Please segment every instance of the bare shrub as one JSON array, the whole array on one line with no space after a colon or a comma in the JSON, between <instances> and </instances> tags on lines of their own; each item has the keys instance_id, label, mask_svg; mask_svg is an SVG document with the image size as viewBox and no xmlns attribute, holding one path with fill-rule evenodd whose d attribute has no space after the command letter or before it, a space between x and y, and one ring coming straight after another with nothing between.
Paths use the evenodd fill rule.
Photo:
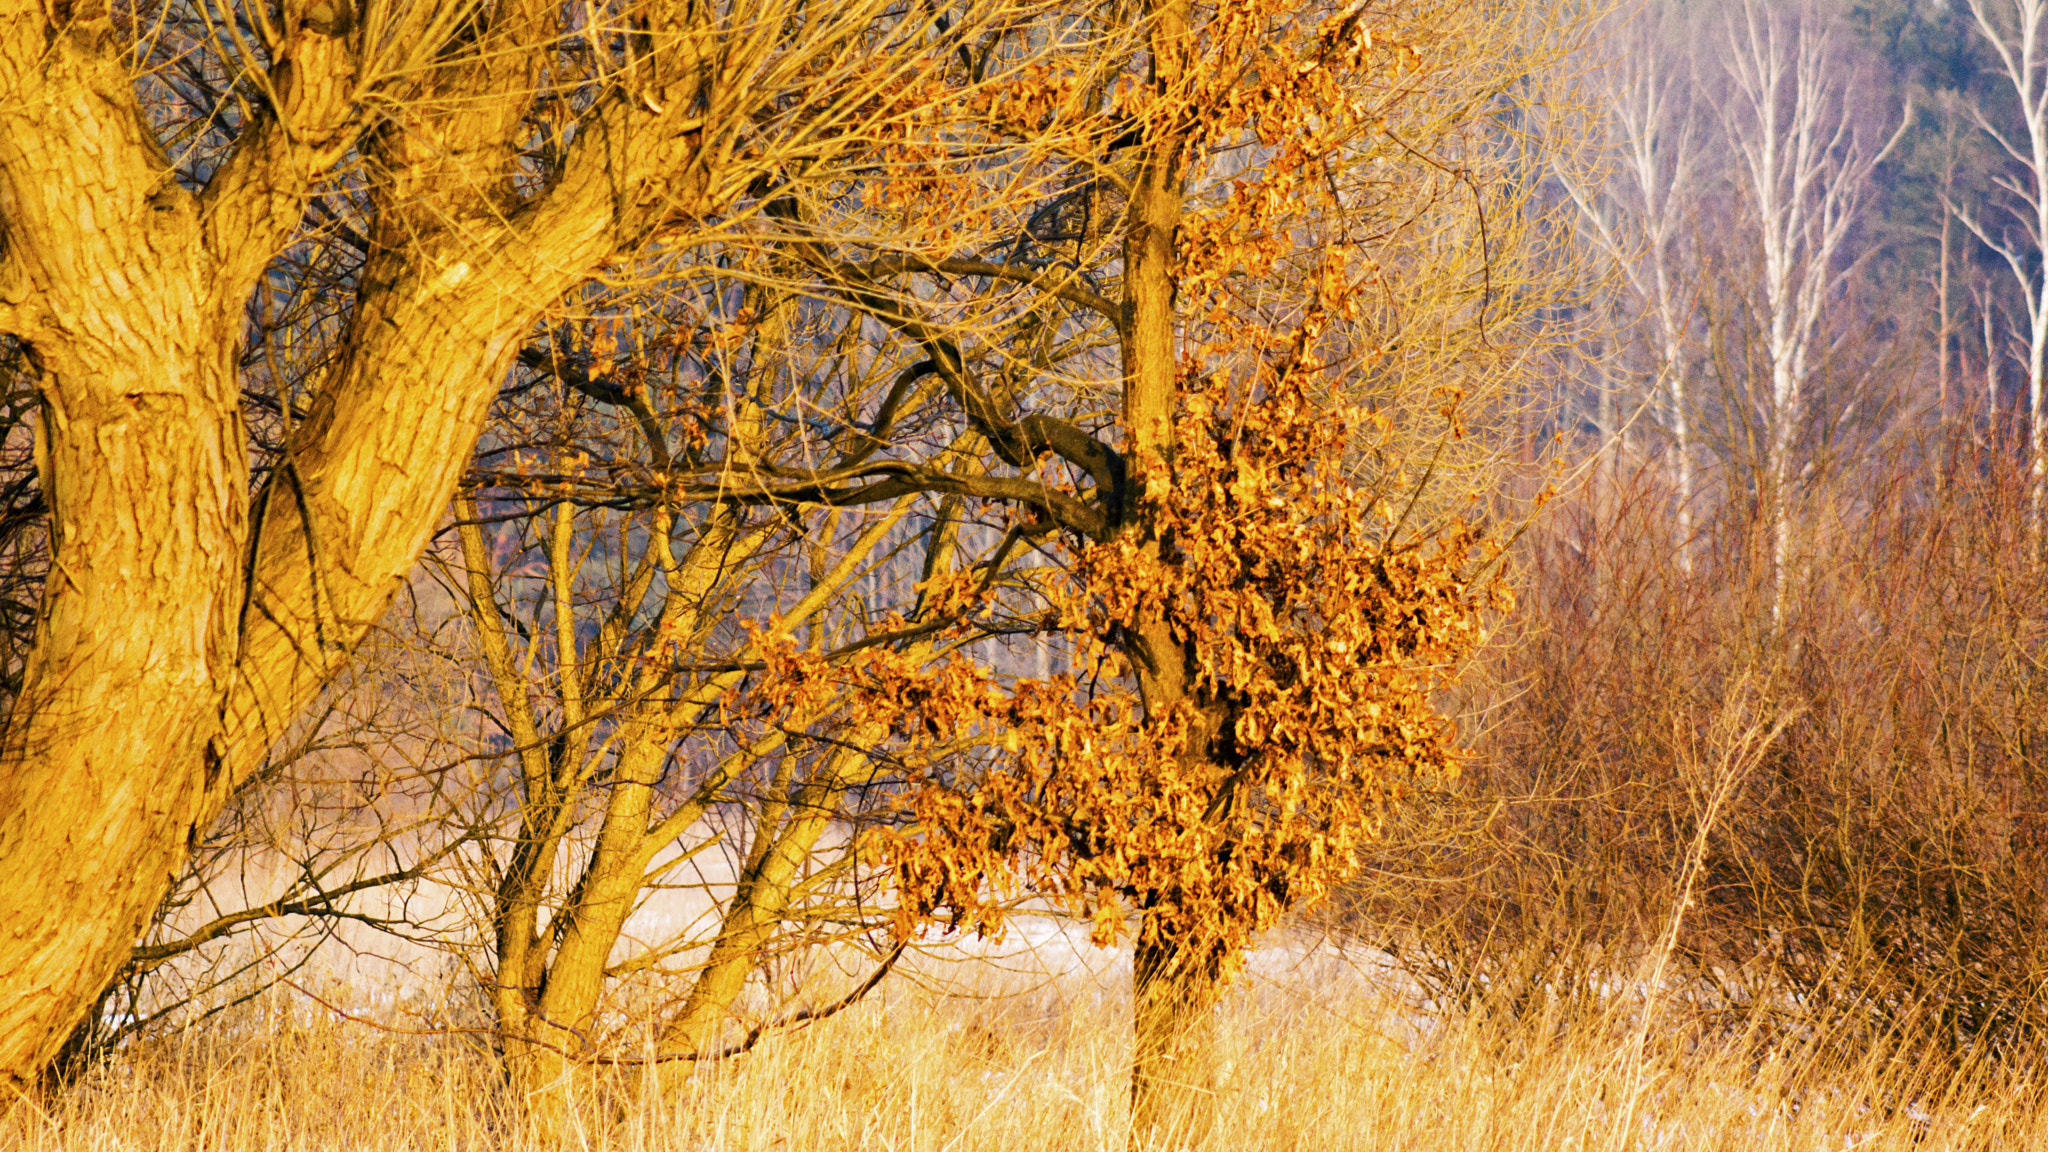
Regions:
<instances>
[{"instance_id":1,"label":"bare shrub","mask_svg":"<svg viewBox=\"0 0 2048 1152\"><path fill-rule=\"evenodd\" d=\"M1737 507L1707 528L1690 576L1678 567L1656 483L1639 473L1605 509L1580 500L1531 535L1524 613L1494 658L1488 691L1503 700L1475 739L1478 754L1461 788L1441 795L1384 848L1378 882L1353 892L1338 915L1393 942L1420 980L1441 996L1522 1011L1599 994L1633 975L1645 950L1677 912L1685 852L1702 819L1701 744L1733 686L1751 682L1794 718L1705 836L1704 874L1677 939L1673 986L1695 1008L1731 1019L1767 1007L1802 1029L1819 1016L1854 1021L1869 1034L1903 1031L1956 1052L2030 1045L2048 1022L2040 987L2048 944L2048 808L2040 767L2044 574L2024 546L2027 477L2016 453L1973 439L1961 423L1945 439L1900 446L1811 496L1813 562L1782 629L1771 628L1766 539Z\"/></svg>"}]
</instances>

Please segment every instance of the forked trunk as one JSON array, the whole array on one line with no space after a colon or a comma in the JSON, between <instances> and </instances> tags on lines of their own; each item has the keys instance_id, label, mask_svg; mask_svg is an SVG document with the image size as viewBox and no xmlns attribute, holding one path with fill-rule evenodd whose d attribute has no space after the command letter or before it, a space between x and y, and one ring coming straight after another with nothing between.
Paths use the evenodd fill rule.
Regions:
<instances>
[{"instance_id":1,"label":"forked trunk","mask_svg":"<svg viewBox=\"0 0 2048 1152\"><path fill-rule=\"evenodd\" d=\"M647 855L636 838L620 834L619 823L645 824L646 788L630 786L646 774L645 756L621 758L619 777L628 783L619 789L612 817L570 901L554 914L567 922L558 935L551 926L542 933L560 938L552 955L544 955L544 981L536 979L535 953L519 956L529 987L501 995L499 1024L505 1047L508 1077L519 1098L530 1136L543 1148L577 1137L576 1125L590 1123L596 1116L595 1079L603 1046L599 1014L610 958L640 890ZM512 958L500 954L501 972L513 966ZM541 947L539 939L528 939L528 949ZM529 988L544 983L536 996Z\"/></svg>"},{"instance_id":2,"label":"forked trunk","mask_svg":"<svg viewBox=\"0 0 2048 1152\"><path fill-rule=\"evenodd\" d=\"M633 906L645 862L639 854L599 852L571 902L555 914L568 919L557 949L546 959L545 986L536 997L523 988L499 995L499 1026L505 1049L508 1078L518 1097L530 1136L543 1148L581 1137L578 1128L598 1118L595 1080L605 1045L599 1013L610 956Z\"/></svg>"},{"instance_id":3,"label":"forked trunk","mask_svg":"<svg viewBox=\"0 0 2048 1152\"><path fill-rule=\"evenodd\" d=\"M529 1142L540 1149L576 1145L580 1129L594 1116L595 1089L593 1065L569 1058L560 1047L524 1041L510 1034L505 1038L505 1073ZM558 1033L534 1021L529 1032Z\"/></svg>"}]
</instances>

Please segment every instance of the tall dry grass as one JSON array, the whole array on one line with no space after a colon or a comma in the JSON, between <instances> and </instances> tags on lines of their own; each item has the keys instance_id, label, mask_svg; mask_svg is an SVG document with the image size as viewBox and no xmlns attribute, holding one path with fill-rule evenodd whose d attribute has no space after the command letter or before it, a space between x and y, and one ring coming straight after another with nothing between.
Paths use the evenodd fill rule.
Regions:
<instances>
[{"instance_id":1,"label":"tall dry grass","mask_svg":"<svg viewBox=\"0 0 2048 1152\"><path fill-rule=\"evenodd\" d=\"M1950 1067L1921 1060L1912 1048L1880 1042L1845 1057L1822 1036L1767 1044L1760 1030L1703 1031L1666 1017L1644 1030L1628 996L1603 1013L1568 1013L1562 1001L1535 1013L1425 1011L1393 984L1327 963L1243 989L1226 1006L1218 1147L1252 1149L1501 1150L1746 1149L1983 1149L2039 1146L2048 1133L2037 1086L1987 1067ZM664 1093L647 1070L619 1069L575 1118L560 1147L628 1150L904 1149L1123 1150L1127 1141L1128 1003L1100 986L1054 986L984 998L941 997L903 984L808 1030L774 1038L746 1056L698 1068ZM401 1036L347 1021L283 990L188 1033L143 1043L0 1121L0 1145L30 1152L341 1149L351 1152L533 1148L490 1056L452 1036Z\"/></svg>"}]
</instances>

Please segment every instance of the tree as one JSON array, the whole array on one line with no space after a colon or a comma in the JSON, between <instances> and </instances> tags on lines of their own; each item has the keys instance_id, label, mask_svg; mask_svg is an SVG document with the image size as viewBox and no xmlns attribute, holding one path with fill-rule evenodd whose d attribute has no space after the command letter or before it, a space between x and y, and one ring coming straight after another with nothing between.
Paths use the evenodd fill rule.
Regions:
<instances>
[{"instance_id":1,"label":"tree","mask_svg":"<svg viewBox=\"0 0 2048 1152\"><path fill-rule=\"evenodd\" d=\"M1978 123L2019 167L2019 176L2001 175L1996 183L2009 197L2010 227L1995 229L1976 214L1958 206L1954 211L1968 229L2004 261L2021 293L2027 327L2025 337L2028 389L2028 460L2032 478L2028 529L2037 553L2042 547L2044 501L2048 501L2048 413L2043 410L2044 379L2048 379L2048 286L2042 282L2041 254L2048 243L2048 60L2043 59L2042 33L2048 30L2048 4L2038 0L1971 0L1969 7L1977 28L1991 48L2019 106L2025 139L2017 142L1980 108L1972 108Z\"/></svg>"},{"instance_id":2,"label":"tree","mask_svg":"<svg viewBox=\"0 0 2048 1152\"><path fill-rule=\"evenodd\" d=\"M1530 318L1563 296L1527 172L1544 169L1539 141L1511 93L1577 26L1526 9L1452 5L1400 21L1369 8L1305 12L1295 4L1100 8L1090 28L1138 27L1144 42L1125 57L1072 62L1005 107L1020 145L1049 133L1041 207L993 248L939 242L913 256L871 255L833 235L820 205L789 205L818 239L788 246L807 293L865 313L891 363L908 363L896 426L963 429L985 446L984 466L965 470L911 441L804 469L750 467L746 485L706 470L686 490L731 501L861 507L920 491L962 497L1008 518L998 555L1031 546L1060 562L1001 602L970 572L941 583L927 627L987 634L1023 627L1070 637L1082 649L1076 674L1040 679L997 674L967 655L934 662L877 647L837 665L783 643L772 651L757 699L796 718L844 697L852 714L890 719L879 751L894 780L898 823L871 838L895 877L904 940L933 923L998 931L1006 898L1024 891L1070 902L1111 934L1135 918L1134 1140L1195 1123L1204 1021L1253 936L1344 877L1404 774L1449 771L1454 739L1430 699L1477 636L1491 593L1482 534L1460 518L1485 516L1517 388L1542 352ZM884 203L939 195L911 169Z\"/></svg>"},{"instance_id":3,"label":"tree","mask_svg":"<svg viewBox=\"0 0 2048 1152\"><path fill-rule=\"evenodd\" d=\"M1908 114L1885 147L1869 153L1860 143L1852 99L1845 88L1830 87L1830 37L1809 18L1791 21L1746 1L1739 16L1730 16L1726 28L1728 73L1735 89L1725 126L1737 157L1735 184L1759 226L1766 351L1770 375L1763 477L1771 536L1772 620L1782 625L1791 575L1794 491L1800 475L1793 453L1808 415L1809 383L1826 348L1826 306L1862 259L1844 263L1860 197L1871 174L1912 120Z\"/></svg>"},{"instance_id":4,"label":"tree","mask_svg":"<svg viewBox=\"0 0 2048 1152\"><path fill-rule=\"evenodd\" d=\"M1021 9L997 3L956 16L880 3L581 7L440 0L293 1L282 8L176 3L159 10L15 2L0 7L0 332L26 350L40 396L40 492L48 507L50 572L0 747L0 1076L17 1088L38 1073L123 960L195 837L352 651L420 555L460 477L491 402L544 309L612 263L773 226L761 206L805 182L826 182L917 108L929 77ZM271 421L281 440L265 471L251 473L249 428ZM306 297L341 301L275 327L272 304Z\"/></svg>"},{"instance_id":5,"label":"tree","mask_svg":"<svg viewBox=\"0 0 2048 1152\"><path fill-rule=\"evenodd\" d=\"M937 12L876 6L583 10L446 6L184 11L151 25L101 11L9 12L0 63L17 100L0 107L0 328L23 339L41 373L54 574L6 740L0 831L10 999L0 1010L0 1068L28 1078L123 956L184 848L369 627L435 530L494 396L561 373L549 313L587 284L665 275L763 286L837 310L847 388L827 411L811 380L758 417L814 433L787 455L752 452L728 412L714 453L656 450L617 472L496 470L507 493L663 517L692 507L693 528L738 544L782 514L817 548L846 549L831 513L928 499L938 523L992 509L1002 527L979 562L935 563L909 615L831 661L768 632L713 659L757 674L747 713L824 747L853 721L881 725L898 826L875 839L905 900L898 931L999 911L1003 878L1046 863L1041 888L1136 918L1139 1021L1133 1088L1140 1135L1187 1110L1180 1020L1202 1020L1251 935L1342 876L1400 771L1446 771L1456 757L1429 695L1475 638L1489 594L1482 531L1510 399L1543 350L1528 321L1560 295L1528 179L1543 167L1526 89L1577 25L1536 7L1454 4L1412 15L1248 1L1207 10L1169 3ZM649 804L681 723L676 638L629 616L619 637L557 636L552 708L586 710L613 690L635 759L605 761L609 794L583 794L577 725L530 720L514 855L539 868L573 794L621 818L628 858L664 842ZM542 933L531 886L504 869L500 971L585 981L617 904L572 895ZM1090 680L999 677L976 649L1023 630L1096 645ZM511 636L493 588L463 576L479 639ZM662 581L726 573L661 551L662 529L618 552L652 548ZM137 703L98 743L69 740L110 693ZM1128 843L1090 813L1140 782ZM975 841L971 813L1003 808L1045 821ZM680 630L702 607L653 583L642 595ZM278 437L265 473L246 470L243 425ZM1089 786L1065 793L1034 785L1070 755ZM493 672L510 727L531 687ZM642 879L625 867L592 881L628 898ZM1066 563L1006 576L1020 549ZM709 332L740 333L760 317L723 314ZM464 573L494 564L478 530ZM1089 753L1087 721L1099 721L1111 754ZM155 67L131 77L127 44ZM579 916L596 930L565 952ZM986 195L992 172L1020 193Z\"/></svg>"},{"instance_id":6,"label":"tree","mask_svg":"<svg viewBox=\"0 0 2048 1152\"><path fill-rule=\"evenodd\" d=\"M463 858L486 942L476 971L490 998L511 1079L539 1135L558 1136L589 1066L626 1059L680 1062L717 1056L747 982L775 957L801 947L858 939L888 923L845 837L887 774L866 752L887 725L836 700L764 719L750 692L765 648L800 640L824 662L893 639L876 622L911 580L882 580L922 543L925 578L949 576L961 548L957 501L934 507L913 492L869 512L646 490L644 479L713 465L725 496L751 488L752 468L799 468L821 449L848 449L887 426L886 419L823 425L800 414L886 406L867 390L898 373L834 372L832 349L845 343L846 312L762 285L729 292L711 273L744 270L745 256L716 268L667 267L659 278L588 296L533 358L558 385L509 397L459 507L453 554L434 554L431 565L465 615L496 739L463 758L513 764L507 787L495 776L440 818L453 830L489 827L491 851ZM733 890L713 897L712 924L686 923L655 939L629 939L628 920L652 892L689 886L688 871L705 852L731 861ZM603 1021L608 1000L633 981L654 1011L626 1014L637 1035L620 1042ZM913 663L930 655L930 639L909 635L894 650ZM930 607L915 595L899 606L915 621ZM865 989L893 966L901 946L886 952Z\"/></svg>"},{"instance_id":7,"label":"tree","mask_svg":"<svg viewBox=\"0 0 2048 1152\"><path fill-rule=\"evenodd\" d=\"M1360 485L1341 470L1355 430L1344 414L1313 401L1298 361L1247 388L1257 399L1189 389L1175 464L1140 501L1151 535L1144 546L1123 538L1084 547L1061 605L1066 623L1093 645L1080 674L996 692L983 671L960 661L931 674L878 657L856 672L872 708L918 717L894 731L908 827L881 840L896 873L904 934L929 918L986 930L1001 925L1004 898L1022 891L1051 896L1092 919L1098 943L1114 940L1134 916L1133 1144L1205 1130L1199 1097L1211 1091L1210 1014L1257 936L1350 878L1410 778L1449 778L1459 767L1454 724L1435 710L1435 697L1483 637L1480 613L1512 602L1473 555L1479 539L1458 519L1408 525L1390 501L1414 502L1390 474ZM788 679L813 691L843 690L851 681L793 661ZM1132 621L1155 622L1174 649L1134 649ZM980 736L1001 751L960 764L956 746ZM1127 690L1085 692L1082 683L1115 677Z\"/></svg>"},{"instance_id":8,"label":"tree","mask_svg":"<svg viewBox=\"0 0 2048 1152\"><path fill-rule=\"evenodd\" d=\"M1682 234L1697 206L1695 184L1701 168L1691 78L1673 42L1676 19L1636 14L1627 24L1619 58L1593 75L1589 93L1594 120L1603 128L1587 134L1613 153L1615 173L1602 184L1560 162L1556 175L1580 213L1595 248L1614 264L1634 301L1652 351L1651 397L1663 399L1675 466L1677 556L1681 571L1690 571L1694 516L1693 401L1687 386L1692 293L1681 277L1686 256Z\"/></svg>"}]
</instances>

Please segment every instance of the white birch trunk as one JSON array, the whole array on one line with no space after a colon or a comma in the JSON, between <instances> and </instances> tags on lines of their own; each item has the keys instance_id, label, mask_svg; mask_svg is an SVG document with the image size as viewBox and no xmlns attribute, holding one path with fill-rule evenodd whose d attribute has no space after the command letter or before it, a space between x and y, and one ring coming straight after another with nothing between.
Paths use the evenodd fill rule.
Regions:
<instances>
[{"instance_id":1,"label":"white birch trunk","mask_svg":"<svg viewBox=\"0 0 2048 1152\"><path fill-rule=\"evenodd\" d=\"M1672 437L1676 496L1676 558L1681 571L1691 572L1693 474L1686 335L1691 319L1677 267L1686 257L1678 249L1683 226L1691 206L1696 157L1689 75L1664 26L1654 23L1635 25L1636 37L1615 65L1596 75L1590 96L1596 115L1604 121L1617 162L1613 177L1597 191L1575 173L1559 170L1559 179L1580 210L1582 224L1595 247L1615 265L1641 313L1654 363L1648 403L1667 410L1666 430Z\"/></svg>"},{"instance_id":2,"label":"white birch trunk","mask_svg":"<svg viewBox=\"0 0 2048 1152\"><path fill-rule=\"evenodd\" d=\"M1844 251L1861 192L1872 170L1892 145L1868 155L1858 139L1847 90L1830 84L1829 36L1807 23L1791 22L1749 0L1726 27L1727 66L1734 90L1724 122L1736 155L1736 185L1758 224L1770 379L1763 483L1771 536L1772 624L1781 629L1796 576L1796 490L1803 474L1796 455L1816 353L1824 340L1826 302L1852 269Z\"/></svg>"},{"instance_id":3,"label":"white birch trunk","mask_svg":"<svg viewBox=\"0 0 2048 1152\"><path fill-rule=\"evenodd\" d=\"M2048 81L2041 56L2044 18L2048 18L2048 0L1970 0L1970 10L1979 31L1992 48L2019 107L2027 139L2020 143L1996 127L1981 109L1973 109L1980 127L1993 137L2022 170L2024 178L2003 177L1997 182L2012 199L2005 205L2009 224L1995 232L1975 214L1958 210L1956 214L1977 237L2001 256L2019 287L2027 310L2028 434L2029 499L2027 531L2035 556L2042 554L2044 492L2044 449L2048 449L2048 426L2043 409L2044 356L2048 356L2048 291L2044 291L2039 258L2048 235L2048 185L2044 185L2044 172L2048 172Z\"/></svg>"}]
</instances>

